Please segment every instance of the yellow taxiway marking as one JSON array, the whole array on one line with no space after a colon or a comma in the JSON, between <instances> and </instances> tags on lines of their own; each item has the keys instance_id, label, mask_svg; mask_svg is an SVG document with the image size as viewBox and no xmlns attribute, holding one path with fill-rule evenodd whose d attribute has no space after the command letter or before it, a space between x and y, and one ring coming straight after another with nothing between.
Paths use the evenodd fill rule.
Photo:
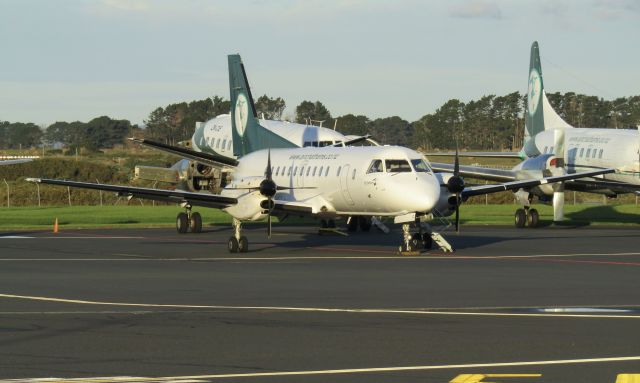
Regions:
<instances>
[{"instance_id":1,"label":"yellow taxiway marking","mask_svg":"<svg viewBox=\"0 0 640 383\"><path fill-rule=\"evenodd\" d=\"M479 316L502 317L535 317L560 318L636 319L640 319L640 315L581 314L551 313L511 313L489 312L448 311L389 309L345 308L324 308L302 307L272 306L241 306L219 305L196 305L174 304L132 303L95 301L71 299L48 297L7 294L0 294L0 298L28 300L74 304L131 307L153 307L160 308L193 309L235 310L254 311L308 312L345 313L374 314L395 314L441 316Z\"/></svg>"},{"instance_id":2,"label":"yellow taxiway marking","mask_svg":"<svg viewBox=\"0 0 640 383\"><path fill-rule=\"evenodd\" d=\"M387 372L420 371L475 368L517 367L522 366L559 365L635 361L640 360L640 356L629 356L625 357L616 357L577 359L531 361L484 363L462 364L385 367L342 369L287 371L266 372L252 373L240 373L182 376L145 378L130 378L126 380L116 377L111 380L106 380L109 378L89 378L93 383L100 382L179 382L233 378L271 377L286 376L330 375ZM15 379L17 380L5 380L1 382L39 382L36 380ZM69 379L64 382L76 382L79 380ZM54 380L56 383L62 380Z\"/></svg>"},{"instance_id":3,"label":"yellow taxiway marking","mask_svg":"<svg viewBox=\"0 0 640 383\"><path fill-rule=\"evenodd\" d=\"M640 383L640 374L618 374L617 378L615 383Z\"/></svg>"},{"instance_id":4,"label":"yellow taxiway marking","mask_svg":"<svg viewBox=\"0 0 640 383\"><path fill-rule=\"evenodd\" d=\"M460 374L448 383L492 383L484 380L486 378L537 378L542 376L542 374Z\"/></svg>"}]
</instances>

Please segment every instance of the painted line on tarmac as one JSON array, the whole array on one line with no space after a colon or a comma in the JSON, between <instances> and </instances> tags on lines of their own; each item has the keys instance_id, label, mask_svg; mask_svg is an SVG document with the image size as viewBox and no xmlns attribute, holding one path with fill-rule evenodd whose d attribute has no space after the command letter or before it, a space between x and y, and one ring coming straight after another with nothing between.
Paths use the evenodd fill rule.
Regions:
<instances>
[{"instance_id":1,"label":"painted line on tarmac","mask_svg":"<svg viewBox=\"0 0 640 383\"><path fill-rule=\"evenodd\" d=\"M388 372L419 371L459 369L533 366L556 365L566 365L596 363L610 363L640 360L640 356L625 356L621 357L610 357L579 359L504 362L461 364L381 367L342 369L288 371L261 372L255 373L238 373L161 377L146 378L140 377L116 377L86 378L80 381L96 383L121 382L179 382L198 381L206 379L245 378L268 377L296 376L331 375ZM56 382L55 378L48 378L52 380L22 379L2 380L2 382ZM79 380L71 379L63 381L73 382Z\"/></svg>"},{"instance_id":2,"label":"painted line on tarmac","mask_svg":"<svg viewBox=\"0 0 640 383\"><path fill-rule=\"evenodd\" d=\"M231 261L235 262L248 261L281 261L304 260L478 260L517 259L555 258L572 257L603 256L635 256L640 255L638 252L624 252L620 253L587 253L553 254L516 255L494 256L460 256L427 254L418 256L402 256L398 255L388 256L290 256L268 257L201 257L179 258L155 258L151 256L139 254L119 253L113 253L112 255L126 258L0 258L0 261L104 261L112 262L129 261L203 261L226 262ZM640 263L631 262L599 261L557 260L552 260L556 262L577 263L610 264L615 265L636 265L640 266ZM331 251L346 251L346 249L341 249L331 248ZM359 250L363 252L369 252L369 250Z\"/></svg>"},{"instance_id":3,"label":"painted line on tarmac","mask_svg":"<svg viewBox=\"0 0 640 383\"><path fill-rule=\"evenodd\" d=\"M558 318L582 318L615 319L640 319L640 315L582 314L552 313L513 313L489 312L448 311L389 309L345 308L325 308L303 307L273 306L242 306L220 305L196 305L174 304L132 303L94 301L48 297L5 294L0 294L0 298L74 304L105 306L169 308L182 309L197 309L259 311L300 312L348 313L363 314L396 314L438 316L466 316L499 317L535 317Z\"/></svg>"}]
</instances>

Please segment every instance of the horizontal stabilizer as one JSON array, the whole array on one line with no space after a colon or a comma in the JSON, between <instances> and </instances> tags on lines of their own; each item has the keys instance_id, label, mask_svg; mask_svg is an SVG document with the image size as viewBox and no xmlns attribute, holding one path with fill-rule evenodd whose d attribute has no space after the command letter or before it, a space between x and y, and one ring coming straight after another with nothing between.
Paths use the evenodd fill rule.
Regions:
<instances>
[{"instance_id":1,"label":"horizontal stabilizer","mask_svg":"<svg viewBox=\"0 0 640 383\"><path fill-rule=\"evenodd\" d=\"M238 165L238 161L234 159L225 156L195 151L193 150L181 147L164 144L145 139L129 138L132 141L142 145L154 148L158 150L166 152L186 158L206 165L217 166L230 166L234 167Z\"/></svg>"}]
</instances>

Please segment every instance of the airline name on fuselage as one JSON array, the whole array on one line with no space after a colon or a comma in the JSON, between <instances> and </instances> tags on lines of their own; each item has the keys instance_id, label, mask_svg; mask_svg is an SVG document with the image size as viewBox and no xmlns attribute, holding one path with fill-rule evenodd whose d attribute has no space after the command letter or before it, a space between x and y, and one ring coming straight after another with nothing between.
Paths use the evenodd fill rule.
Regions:
<instances>
[{"instance_id":1,"label":"airline name on fuselage","mask_svg":"<svg viewBox=\"0 0 640 383\"><path fill-rule=\"evenodd\" d=\"M580 136L573 136L575 137L570 137L568 141L571 142L579 142L598 143L608 143L611 139L607 137L600 137Z\"/></svg>"},{"instance_id":2,"label":"airline name on fuselage","mask_svg":"<svg viewBox=\"0 0 640 383\"><path fill-rule=\"evenodd\" d=\"M317 159L324 160L328 160L337 159L339 156L339 154L300 154L296 155L291 155L288 160L313 160Z\"/></svg>"}]
</instances>

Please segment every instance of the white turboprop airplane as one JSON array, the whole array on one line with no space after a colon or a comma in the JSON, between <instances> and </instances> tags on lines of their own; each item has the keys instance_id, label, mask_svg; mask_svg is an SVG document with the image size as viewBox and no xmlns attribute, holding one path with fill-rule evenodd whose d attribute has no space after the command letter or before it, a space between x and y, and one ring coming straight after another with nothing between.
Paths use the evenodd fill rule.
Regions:
<instances>
[{"instance_id":1,"label":"white turboprop airplane","mask_svg":"<svg viewBox=\"0 0 640 383\"><path fill-rule=\"evenodd\" d=\"M546 177L551 175L574 174L585 171L610 168L615 169L615 173L571 180L562 183L541 185L532 187L524 187L515 191L516 199L525 207L517 209L515 216L515 227L537 227L539 216L537 210L529 207L535 195L542 201L552 201L554 210L554 221L563 221L564 190L571 190L604 194L613 198L619 194L640 192L640 133L637 129L574 128L562 119L551 106L546 96L543 82L538 43L534 42L531 48L528 88L528 101L525 113L525 140L522 150L518 153L492 153L484 152L464 153L470 157L508 157L524 159L511 170L502 170L471 166L460 166L460 174L467 177L501 182ZM435 171L451 171L455 165L431 162ZM442 155L444 153L431 153L427 156Z\"/></svg>"},{"instance_id":2,"label":"white turboprop airplane","mask_svg":"<svg viewBox=\"0 0 640 383\"><path fill-rule=\"evenodd\" d=\"M206 122L197 122L192 138L181 146L173 146L149 140L131 138L135 142L162 151L184 157L171 167L135 166L135 178L175 185L176 189L195 192L206 191L217 193L228 183L233 167L224 164L226 160L238 158L234 153L231 114L222 114ZM334 130L318 126L271 120L259 119L258 123L264 135L268 137L272 148L347 146L366 141L371 145L378 145L368 136L346 136ZM177 221L182 222L182 216L186 215L187 226L177 226L178 233L195 232L201 232L201 218L199 213L191 211L190 205L186 205L185 212L179 214ZM245 70L239 55L228 55L229 70Z\"/></svg>"},{"instance_id":3,"label":"white turboprop airplane","mask_svg":"<svg viewBox=\"0 0 640 383\"><path fill-rule=\"evenodd\" d=\"M607 169L576 174L465 188L463 179L458 175L457 164L453 174L445 173L434 174L424 156L408 148L393 146L346 147L315 147L272 149L281 138L260 125L242 66L230 65L233 149L237 160L217 155L215 159L220 164L233 168L230 182L218 193L164 190L60 180L32 178L27 181L67 186L112 191L125 196L175 202L185 205L210 207L223 209L233 217L234 234L228 240L229 252L247 252L249 239L242 235L241 222L268 219L267 233L271 235L271 215L307 215L327 219L343 216L379 216L394 217L394 222L402 224L403 231L400 251L416 251L422 247L430 248L432 244L432 232L417 223L428 221L436 211L457 211L460 199L469 196L544 184L611 172ZM412 234L413 223L418 231Z\"/></svg>"}]
</instances>

